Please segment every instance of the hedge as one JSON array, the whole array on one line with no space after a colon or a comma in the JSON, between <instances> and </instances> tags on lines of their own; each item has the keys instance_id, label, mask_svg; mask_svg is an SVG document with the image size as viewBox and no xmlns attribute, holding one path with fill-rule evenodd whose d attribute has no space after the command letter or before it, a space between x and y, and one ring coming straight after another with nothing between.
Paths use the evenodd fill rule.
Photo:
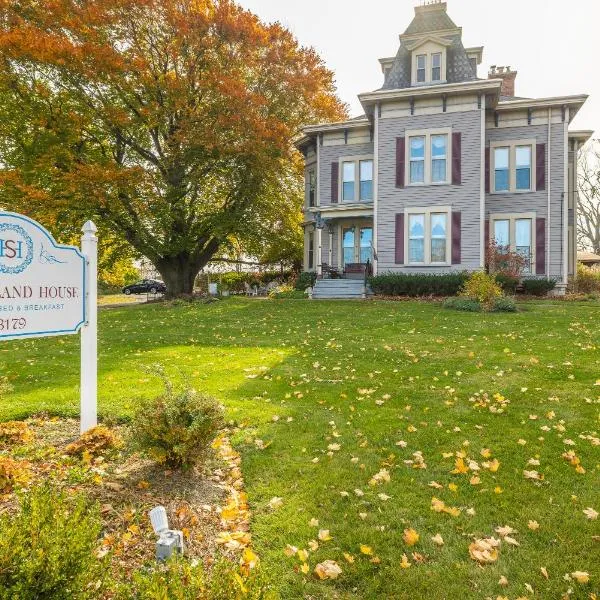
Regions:
<instances>
[{"instance_id":1,"label":"hedge","mask_svg":"<svg viewBox=\"0 0 600 600\"><path fill-rule=\"evenodd\" d=\"M551 291L555 289L557 282L556 280L536 279L524 279L522 283L523 290L525 294L529 295L540 296L545 296Z\"/></svg>"},{"instance_id":2,"label":"hedge","mask_svg":"<svg viewBox=\"0 0 600 600\"><path fill-rule=\"evenodd\" d=\"M443 274L401 274L391 273L378 275L370 278L369 283L374 294L386 296L407 296L411 297L428 296L452 296L457 295L469 276L467 272Z\"/></svg>"}]
</instances>

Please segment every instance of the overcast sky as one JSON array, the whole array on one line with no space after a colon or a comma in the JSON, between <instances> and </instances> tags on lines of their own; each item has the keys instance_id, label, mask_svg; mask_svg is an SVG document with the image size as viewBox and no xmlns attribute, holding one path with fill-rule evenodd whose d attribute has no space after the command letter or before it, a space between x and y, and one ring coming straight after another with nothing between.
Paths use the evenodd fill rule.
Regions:
<instances>
[{"instance_id":1,"label":"overcast sky","mask_svg":"<svg viewBox=\"0 0 600 600\"><path fill-rule=\"evenodd\" d=\"M596 136L600 136L600 70L598 66L600 43L598 28L600 20L600 0L448 0L448 14L463 31L464 46L484 46L483 62L479 68L479 77L486 77L490 65L509 65L518 70L515 95L529 97L544 97L588 93L590 97L570 128L596 130ZM301 44L313 46L334 72L341 98L350 105L352 117L363 113L356 94L380 88L383 80L378 58L396 55L399 45L398 35L404 31L412 19L415 5L420 4L419 0L237 0L266 21L280 21L295 34Z\"/></svg>"}]
</instances>

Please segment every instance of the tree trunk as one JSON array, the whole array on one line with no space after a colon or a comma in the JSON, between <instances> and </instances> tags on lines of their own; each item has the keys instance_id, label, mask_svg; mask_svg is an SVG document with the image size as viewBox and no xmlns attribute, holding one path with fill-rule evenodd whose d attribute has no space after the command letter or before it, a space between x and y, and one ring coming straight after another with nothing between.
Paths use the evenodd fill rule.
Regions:
<instances>
[{"instance_id":1,"label":"tree trunk","mask_svg":"<svg viewBox=\"0 0 600 600\"><path fill-rule=\"evenodd\" d=\"M162 277L167 289L166 296L170 298L193 294L195 279L203 265L197 263L191 260L187 254L177 256L164 258L157 261L156 267Z\"/></svg>"}]
</instances>

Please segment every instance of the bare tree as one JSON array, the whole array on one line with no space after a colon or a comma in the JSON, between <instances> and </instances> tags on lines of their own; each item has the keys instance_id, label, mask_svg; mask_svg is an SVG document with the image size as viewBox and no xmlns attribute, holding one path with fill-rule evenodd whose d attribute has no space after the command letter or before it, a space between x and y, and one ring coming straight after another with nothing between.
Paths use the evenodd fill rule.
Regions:
<instances>
[{"instance_id":1,"label":"bare tree","mask_svg":"<svg viewBox=\"0 0 600 600\"><path fill-rule=\"evenodd\" d=\"M578 204L578 250L588 251L590 250L596 254L600 254L600 140L593 140L582 149L579 157Z\"/></svg>"}]
</instances>

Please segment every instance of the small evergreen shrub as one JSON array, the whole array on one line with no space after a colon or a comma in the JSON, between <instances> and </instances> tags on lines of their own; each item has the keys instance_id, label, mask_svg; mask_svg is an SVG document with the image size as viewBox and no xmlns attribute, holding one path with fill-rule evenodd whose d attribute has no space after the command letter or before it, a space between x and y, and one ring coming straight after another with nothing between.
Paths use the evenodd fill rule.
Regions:
<instances>
[{"instance_id":1,"label":"small evergreen shrub","mask_svg":"<svg viewBox=\"0 0 600 600\"><path fill-rule=\"evenodd\" d=\"M16 515L3 514L0 518L0 600L24 599L67 600L93 599L103 597L102 591L104 562L95 555L101 529L101 525L96 508L87 503L82 496L69 497L48 486L40 486L21 496L19 511Z\"/></svg>"},{"instance_id":2,"label":"small evergreen shrub","mask_svg":"<svg viewBox=\"0 0 600 600\"><path fill-rule=\"evenodd\" d=\"M81 457L85 454L87 456L99 456L110 450L118 447L122 444L118 435L105 426L98 426L86 432L78 439L67 446L65 451L68 455Z\"/></svg>"},{"instance_id":3,"label":"small evergreen shrub","mask_svg":"<svg viewBox=\"0 0 600 600\"><path fill-rule=\"evenodd\" d=\"M313 287L315 283L317 278L317 274L312 272L304 272L300 273L296 281L295 286L297 290L304 291L309 287Z\"/></svg>"},{"instance_id":4,"label":"small evergreen shrub","mask_svg":"<svg viewBox=\"0 0 600 600\"><path fill-rule=\"evenodd\" d=\"M495 299L493 311L496 312L503 312L512 313L517 312L517 307L515 302L513 298L507 297L506 296Z\"/></svg>"},{"instance_id":5,"label":"small evergreen shrub","mask_svg":"<svg viewBox=\"0 0 600 600\"><path fill-rule=\"evenodd\" d=\"M416 297L425 296L453 296L457 294L468 278L468 274L460 272L461 273L435 274L406 274L390 273L369 277L369 283L375 295Z\"/></svg>"},{"instance_id":6,"label":"small evergreen shrub","mask_svg":"<svg viewBox=\"0 0 600 600\"><path fill-rule=\"evenodd\" d=\"M529 295L538 296L545 296L551 291L555 289L557 282L556 280L538 279L525 279L522 283L523 289L525 294Z\"/></svg>"},{"instance_id":7,"label":"small evergreen shrub","mask_svg":"<svg viewBox=\"0 0 600 600\"><path fill-rule=\"evenodd\" d=\"M481 271L478 271L471 274L460 292L460 296L477 300L483 307L487 311L492 310L495 301L502 296L502 290L500 286L496 281L494 276Z\"/></svg>"},{"instance_id":8,"label":"small evergreen shrub","mask_svg":"<svg viewBox=\"0 0 600 600\"><path fill-rule=\"evenodd\" d=\"M224 408L215 398L199 393L190 387L175 391L172 383L164 376L165 392L160 396L148 401L142 402L135 414L132 423L132 434L134 442L142 449L146 451L158 462L172 468L189 468L204 458L209 451L212 442L224 423Z\"/></svg>"},{"instance_id":9,"label":"small evergreen shrub","mask_svg":"<svg viewBox=\"0 0 600 600\"><path fill-rule=\"evenodd\" d=\"M495 278L497 282L502 288L503 292L514 295L518 286L520 282L520 277L509 275L505 273L496 273Z\"/></svg>"},{"instance_id":10,"label":"small evergreen shrub","mask_svg":"<svg viewBox=\"0 0 600 600\"><path fill-rule=\"evenodd\" d=\"M481 312L482 308L481 304L476 300L464 297L453 297L447 299L444 303L444 307L450 309L466 312Z\"/></svg>"},{"instance_id":11,"label":"small evergreen shrub","mask_svg":"<svg viewBox=\"0 0 600 600\"><path fill-rule=\"evenodd\" d=\"M166 599L189 600L274 600L278 597L268 584L260 567L256 566L251 570L223 559L216 563L209 571L203 567L202 563L195 564L176 556L165 565L134 573L132 584L123 587L118 596L118 600L135 600Z\"/></svg>"}]
</instances>

